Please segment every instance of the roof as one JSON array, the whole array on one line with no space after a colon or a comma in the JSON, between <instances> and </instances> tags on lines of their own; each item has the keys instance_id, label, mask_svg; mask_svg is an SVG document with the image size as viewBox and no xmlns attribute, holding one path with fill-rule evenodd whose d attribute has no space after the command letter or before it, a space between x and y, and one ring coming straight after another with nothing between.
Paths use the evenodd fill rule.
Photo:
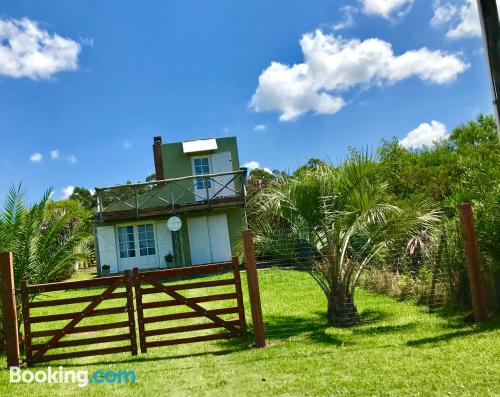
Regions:
<instances>
[{"instance_id":1,"label":"roof","mask_svg":"<svg viewBox=\"0 0 500 397\"><path fill-rule=\"evenodd\" d=\"M183 150L184 153L190 153L203 152L208 151L217 150L218 146L217 145L216 139L210 138L212 139L204 139L189 141L182 142Z\"/></svg>"}]
</instances>

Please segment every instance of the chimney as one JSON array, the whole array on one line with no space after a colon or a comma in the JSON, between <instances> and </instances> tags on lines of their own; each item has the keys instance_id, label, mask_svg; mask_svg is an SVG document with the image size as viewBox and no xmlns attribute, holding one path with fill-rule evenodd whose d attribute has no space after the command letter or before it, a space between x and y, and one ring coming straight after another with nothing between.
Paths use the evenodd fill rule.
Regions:
<instances>
[{"instance_id":1,"label":"chimney","mask_svg":"<svg viewBox=\"0 0 500 397\"><path fill-rule=\"evenodd\" d=\"M153 150L155 168L155 172L156 180L163 180L164 178L164 170L163 165L162 154L161 150L162 140L161 136L156 136L158 137L154 137Z\"/></svg>"}]
</instances>

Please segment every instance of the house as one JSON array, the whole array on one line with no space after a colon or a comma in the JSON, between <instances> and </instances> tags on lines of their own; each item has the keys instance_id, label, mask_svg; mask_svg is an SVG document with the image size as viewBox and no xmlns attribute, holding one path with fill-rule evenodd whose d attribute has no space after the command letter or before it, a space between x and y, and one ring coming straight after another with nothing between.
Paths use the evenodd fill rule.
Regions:
<instances>
[{"instance_id":1,"label":"house","mask_svg":"<svg viewBox=\"0 0 500 397\"><path fill-rule=\"evenodd\" d=\"M182 267L230 260L241 238L241 231L245 225L245 190L246 168L240 168L236 137L197 140L162 144L162 137L154 137L153 154L155 169L155 181L96 188L98 207L94 224L96 253L99 273L118 273L134 267L149 268Z\"/></svg>"}]
</instances>

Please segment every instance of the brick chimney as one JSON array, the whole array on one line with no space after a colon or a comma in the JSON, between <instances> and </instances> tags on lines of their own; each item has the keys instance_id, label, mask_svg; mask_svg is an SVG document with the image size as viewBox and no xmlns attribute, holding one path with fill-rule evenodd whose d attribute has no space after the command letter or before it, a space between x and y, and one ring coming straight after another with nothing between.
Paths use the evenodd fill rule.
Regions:
<instances>
[{"instance_id":1,"label":"brick chimney","mask_svg":"<svg viewBox=\"0 0 500 397\"><path fill-rule=\"evenodd\" d=\"M154 137L153 150L154 160L155 170L156 180L160 180L164 179L164 172L162 156L161 150L162 140L161 136L156 136L158 137Z\"/></svg>"}]
</instances>

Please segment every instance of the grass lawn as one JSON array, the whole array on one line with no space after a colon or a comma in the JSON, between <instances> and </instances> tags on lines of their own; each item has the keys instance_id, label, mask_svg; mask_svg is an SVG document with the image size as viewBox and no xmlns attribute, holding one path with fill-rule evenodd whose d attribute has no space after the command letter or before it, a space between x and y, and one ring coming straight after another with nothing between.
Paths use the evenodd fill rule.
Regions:
<instances>
[{"instance_id":1,"label":"grass lawn","mask_svg":"<svg viewBox=\"0 0 500 397\"><path fill-rule=\"evenodd\" d=\"M136 384L91 384L84 388L69 384L10 384L8 371L0 371L0 396L99 396L232 395L379 395L390 396L413 395L461 395L488 396L500 395L500 318L495 318L480 327L464 325L459 314L447 313L429 313L426 309L407 302L399 302L389 297L359 290L356 297L356 303L364 321L363 325L348 329L339 329L326 326L325 301L319 289L308 274L292 270L271 269L259 272L264 317L267 331L268 348L257 349L240 340L206 342L169 347L156 348L134 357L127 353L69 360L51 365L64 365L65 369L112 370L136 370ZM68 297L77 293L56 292L50 298ZM173 308L152 309L148 315L162 313ZM248 303L245 299L246 314L249 324L251 320ZM36 313L55 313L53 306ZM93 316L86 324L104 320ZM246 297L246 278L242 273L242 281ZM38 364L40 370L48 364ZM215 293L213 287L207 294Z\"/></svg>"}]
</instances>

